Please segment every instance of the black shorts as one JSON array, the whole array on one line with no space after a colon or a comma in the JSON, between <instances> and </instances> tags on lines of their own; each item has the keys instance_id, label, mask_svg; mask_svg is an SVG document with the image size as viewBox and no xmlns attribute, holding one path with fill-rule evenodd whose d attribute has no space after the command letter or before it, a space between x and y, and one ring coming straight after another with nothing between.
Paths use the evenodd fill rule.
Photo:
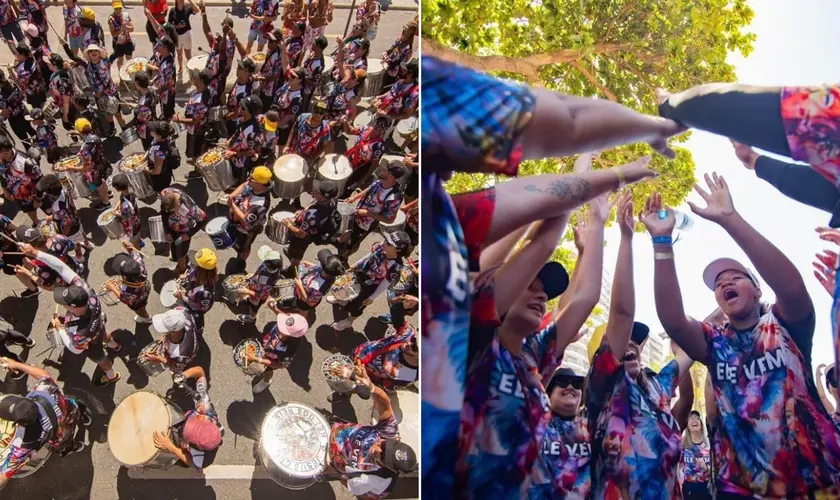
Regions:
<instances>
[{"instance_id":1,"label":"black shorts","mask_svg":"<svg viewBox=\"0 0 840 500\"><path fill-rule=\"evenodd\" d=\"M21 211L26 213L36 211L35 203L35 199L26 199L24 200L16 200L16 204L17 204Z\"/></svg>"},{"instance_id":2,"label":"black shorts","mask_svg":"<svg viewBox=\"0 0 840 500\"><path fill-rule=\"evenodd\" d=\"M205 137L203 129L197 129L195 134L187 133L187 145L186 154L187 158L195 160L203 153Z\"/></svg>"},{"instance_id":3,"label":"black shorts","mask_svg":"<svg viewBox=\"0 0 840 500\"><path fill-rule=\"evenodd\" d=\"M256 231L249 233L244 233L239 230L235 228L234 230L235 240L233 247L238 253L242 253L249 252L253 243L260 231Z\"/></svg>"},{"instance_id":4,"label":"black shorts","mask_svg":"<svg viewBox=\"0 0 840 500\"><path fill-rule=\"evenodd\" d=\"M93 362L97 364L104 362L107 358L107 354L105 350L105 346L103 344L103 340L101 335L99 335L88 344L88 348L84 351L84 355Z\"/></svg>"},{"instance_id":5,"label":"black shorts","mask_svg":"<svg viewBox=\"0 0 840 500\"><path fill-rule=\"evenodd\" d=\"M300 238L292 234L289 239L289 243L286 252L287 256L291 259L298 260L302 260L306 250L312 241L312 237Z\"/></svg>"},{"instance_id":6,"label":"black shorts","mask_svg":"<svg viewBox=\"0 0 840 500\"><path fill-rule=\"evenodd\" d=\"M166 102L161 102L162 118L168 121L175 113L175 96L176 92L170 92L169 96Z\"/></svg>"},{"instance_id":7,"label":"black shorts","mask_svg":"<svg viewBox=\"0 0 840 500\"><path fill-rule=\"evenodd\" d=\"M118 58L123 56L132 57L133 53L135 49L135 45L132 41L124 44L117 44L112 42L113 52L113 57Z\"/></svg>"},{"instance_id":8,"label":"black shorts","mask_svg":"<svg viewBox=\"0 0 840 500\"><path fill-rule=\"evenodd\" d=\"M23 266L24 262L24 257L21 255L7 255L3 254L2 261L3 264L2 269L3 273L10 276L15 274L14 266L17 265ZM12 249L7 251L13 251Z\"/></svg>"}]
</instances>

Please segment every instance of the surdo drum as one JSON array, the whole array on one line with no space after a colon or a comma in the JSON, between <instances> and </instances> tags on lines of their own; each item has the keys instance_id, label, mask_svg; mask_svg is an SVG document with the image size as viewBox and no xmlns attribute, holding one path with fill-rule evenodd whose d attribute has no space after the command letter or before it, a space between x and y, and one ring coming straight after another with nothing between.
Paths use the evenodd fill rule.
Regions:
<instances>
[{"instance_id":1,"label":"surdo drum","mask_svg":"<svg viewBox=\"0 0 840 500\"><path fill-rule=\"evenodd\" d=\"M267 415L262 425L259 446L260 459L269 476L278 484L288 489L301 490L311 486L325 470L326 466L331 427L325 418L316 409L300 403L290 402L275 407Z\"/></svg>"},{"instance_id":2,"label":"surdo drum","mask_svg":"<svg viewBox=\"0 0 840 500\"><path fill-rule=\"evenodd\" d=\"M275 163L273 169L273 189L274 193L278 198L285 199L293 199L298 197L305 189L306 177L309 170L306 160L301 156L294 154L288 154L280 157Z\"/></svg>"},{"instance_id":3,"label":"surdo drum","mask_svg":"<svg viewBox=\"0 0 840 500\"><path fill-rule=\"evenodd\" d=\"M177 405L152 392L146 391L139 391L125 398L115 409L109 422L107 438L110 450L116 459L127 468L143 468L166 469L175 464L178 460L173 454L156 449L153 439L154 432L158 431L173 439L173 427L183 420L185 414Z\"/></svg>"},{"instance_id":4,"label":"surdo drum","mask_svg":"<svg viewBox=\"0 0 840 500\"><path fill-rule=\"evenodd\" d=\"M378 96L382 90L384 76L386 73L386 66L383 64L381 59L373 58L369 58L368 61L367 74L362 95L364 97Z\"/></svg>"},{"instance_id":5,"label":"surdo drum","mask_svg":"<svg viewBox=\"0 0 840 500\"><path fill-rule=\"evenodd\" d=\"M211 239L215 248L218 250L222 250L232 247L235 241L235 237L233 233L234 227L230 223L229 219L225 217L218 217L209 221L205 227L205 231Z\"/></svg>"},{"instance_id":6,"label":"surdo drum","mask_svg":"<svg viewBox=\"0 0 840 500\"><path fill-rule=\"evenodd\" d=\"M345 156L337 154L326 154L318 161L316 169L317 169L316 179L324 181L330 181L337 185L339 193L343 193L345 187L353 171L350 162Z\"/></svg>"},{"instance_id":7,"label":"surdo drum","mask_svg":"<svg viewBox=\"0 0 840 500\"><path fill-rule=\"evenodd\" d=\"M291 237L289 229L282 221L288 218L294 218L295 214L291 212L281 211L273 214L269 219L269 223L267 229L267 235L270 240L277 244L284 245L289 243L289 238Z\"/></svg>"}]
</instances>

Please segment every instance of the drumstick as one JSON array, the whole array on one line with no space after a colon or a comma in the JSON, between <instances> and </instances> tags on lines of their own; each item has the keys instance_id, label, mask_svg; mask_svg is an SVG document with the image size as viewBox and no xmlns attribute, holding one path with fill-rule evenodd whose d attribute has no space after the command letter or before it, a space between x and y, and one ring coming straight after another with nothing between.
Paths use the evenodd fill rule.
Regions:
<instances>
[{"instance_id":1,"label":"drumstick","mask_svg":"<svg viewBox=\"0 0 840 500\"><path fill-rule=\"evenodd\" d=\"M59 39L62 43L62 44L67 42L66 41L51 24L47 18L47 23L50 28L52 29L55 34Z\"/></svg>"},{"instance_id":2,"label":"drumstick","mask_svg":"<svg viewBox=\"0 0 840 500\"><path fill-rule=\"evenodd\" d=\"M22 252L2 252L3 255L24 255L24 253Z\"/></svg>"},{"instance_id":3,"label":"drumstick","mask_svg":"<svg viewBox=\"0 0 840 500\"><path fill-rule=\"evenodd\" d=\"M20 247L20 243L3 233L0 233L0 235L8 241L14 244L18 247Z\"/></svg>"}]
</instances>

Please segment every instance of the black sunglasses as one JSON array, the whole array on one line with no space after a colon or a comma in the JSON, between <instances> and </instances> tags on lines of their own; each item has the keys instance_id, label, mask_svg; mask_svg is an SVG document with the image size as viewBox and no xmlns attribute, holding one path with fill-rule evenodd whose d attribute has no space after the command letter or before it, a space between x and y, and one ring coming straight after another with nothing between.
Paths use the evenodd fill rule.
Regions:
<instances>
[{"instance_id":1,"label":"black sunglasses","mask_svg":"<svg viewBox=\"0 0 840 500\"><path fill-rule=\"evenodd\" d=\"M580 378L559 378L555 380L555 385L559 387L564 389L570 386L576 390L582 390L584 385L584 379Z\"/></svg>"}]
</instances>

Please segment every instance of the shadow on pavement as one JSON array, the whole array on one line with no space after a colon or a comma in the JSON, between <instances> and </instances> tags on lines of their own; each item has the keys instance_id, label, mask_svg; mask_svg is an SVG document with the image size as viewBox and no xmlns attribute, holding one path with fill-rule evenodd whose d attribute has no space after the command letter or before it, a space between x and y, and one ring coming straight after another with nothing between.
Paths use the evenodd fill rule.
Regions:
<instances>
[{"instance_id":1,"label":"shadow on pavement","mask_svg":"<svg viewBox=\"0 0 840 500\"><path fill-rule=\"evenodd\" d=\"M380 321L374 317L370 317L367 321L363 329L364 334L367 338L367 339L372 341L382 339L385 335L388 329L388 325Z\"/></svg>"},{"instance_id":2,"label":"shadow on pavement","mask_svg":"<svg viewBox=\"0 0 840 500\"><path fill-rule=\"evenodd\" d=\"M244 325L236 319L223 320L219 328L219 332L220 340L225 344L229 346L235 346L244 339L249 338L256 338L259 332L254 324Z\"/></svg>"},{"instance_id":3,"label":"shadow on pavement","mask_svg":"<svg viewBox=\"0 0 840 500\"><path fill-rule=\"evenodd\" d=\"M246 437L255 441L259 440L262 423L265 417L270 410L278 404L269 390L266 390L258 394L255 394L253 401L240 400L232 402L227 409L226 418L231 432L236 435Z\"/></svg>"},{"instance_id":4,"label":"shadow on pavement","mask_svg":"<svg viewBox=\"0 0 840 500\"><path fill-rule=\"evenodd\" d=\"M297 350L287 370L289 378L296 384L309 393L311 389L309 376L311 367L313 362L313 348L308 339L304 337L299 345Z\"/></svg>"},{"instance_id":5,"label":"shadow on pavement","mask_svg":"<svg viewBox=\"0 0 840 500\"><path fill-rule=\"evenodd\" d=\"M100 229L97 223L97 219L102 212L87 207L85 208L79 208L77 212L85 232L89 234L90 241L97 247L99 247L103 245L107 239L107 236L104 231Z\"/></svg>"},{"instance_id":6,"label":"shadow on pavement","mask_svg":"<svg viewBox=\"0 0 840 500\"><path fill-rule=\"evenodd\" d=\"M271 480L257 479L253 479L250 486L251 498L255 500L260 500L272 498L294 499L305 500L311 499L324 500L336 499L335 493L329 483L323 482L317 482L303 490L292 490L283 487ZM257 459L257 468L263 468L262 463Z\"/></svg>"},{"instance_id":7,"label":"shadow on pavement","mask_svg":"<svg viewBox=\"0 0 840 500\"><path fill-rule=\"evenodd\" d=\"M8 296L0 301L0 316L16 330L36 339L39 344L35 349L41 348L46 338L45 332L32 332L32 326L35 322L39 306L39 302L37 298L24 299L16 296ZM49 295L49 300L52 301L52 292L41 292ZM20 287L19 291L23 292L23 285L17 282Z\"/></svg>"},{"instance_id":8,"label":"shadow on pavement","mask_svg":"<svg viewBox=\"0 0 840 500\"><path fill-rule=\"evenodd\" d=\"M91 498L91 491L93 483L94 471L90 446L80 452L71 454L65 457L51 456L43 467L31 476L21 479L13 479L7 489L3 491L3 498L16 499L30 499L43 498L69 500L86 500ZM72 481L67 480L72 477Z\"/></svg>"},{"instance_id":9,"label":"shadow on pavement","mask_svg":"<svg viewBox=\"0 0 840 500\"><path fill-rule=\"evenodd\" d=\"M338 352L337 345L337 340L338 338L336 333L330 325L323 324L318 326L315 332L315 342L321 349L333 353Z\"/></svg>"},{"instance_id":10,"label":"shadow on pavement","mask_svg":"<svg viewBox=\"0 0 840 500\"><path fill-rule=\"evenodd\" d=\"M195 480L153 480L133 479L128 476L128 469L121 467L117 477L117 497L121 500L176 499L205 500L214 500L218 497L211 487L205 481Z\"/></svg>"}]
</instances>

